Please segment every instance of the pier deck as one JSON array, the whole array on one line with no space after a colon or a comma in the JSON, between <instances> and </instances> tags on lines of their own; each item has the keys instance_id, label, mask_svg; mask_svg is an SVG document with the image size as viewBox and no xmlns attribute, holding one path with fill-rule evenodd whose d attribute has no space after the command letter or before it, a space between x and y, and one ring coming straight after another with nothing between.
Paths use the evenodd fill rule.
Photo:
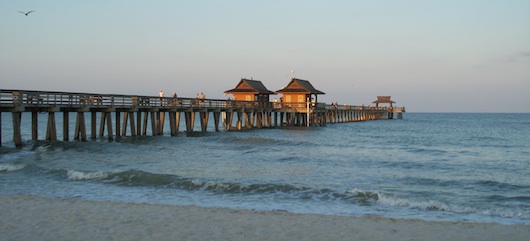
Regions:
<instances>
[{"instance_id":1,"label":"pier deck","mask_svg":"<svg viewBox=\"0 0 530 241\"><path fill-rule=\"evenodd\" d=\"M63 92L36 91L26 90L0 90L0 126L3 112L8 112L12 113L13 131L13 140L16 146L22 146L21 121L23 112L32 113L32 140L38 140L38 113L48 113L48 120L46 130L46 140L57 140L57 134L54 114L61 111L63 119L63 140L68 141L70 137L69 132L69 113L77 113L75 123L74 140L87 141L87 130L85 122L85 113L91 113L90 135L92 139L98 138L97 113L100 117L99 126L99 137L104 137L106 132L108 140L112 140L115 136L138 135L146 135L150 123L152 135L163 135L166 112L169 117L170 136L178 136L181 113L184 113L187 132L193 132L196 114L199 113L201 131L207 131L209 116L213 115L215 131L219 131L219 125L221 121L227 131L257 128L267 128L287 126L324 126L328 123L336 123L371 120L401 118L405 107L372 107L305 102L278 103L274 102L239 101L212 99L182 98L150 96ZM0 129L0 146L2 134ZM111 119L115 119L113 126Z\"/></svg>"}]
</instances>

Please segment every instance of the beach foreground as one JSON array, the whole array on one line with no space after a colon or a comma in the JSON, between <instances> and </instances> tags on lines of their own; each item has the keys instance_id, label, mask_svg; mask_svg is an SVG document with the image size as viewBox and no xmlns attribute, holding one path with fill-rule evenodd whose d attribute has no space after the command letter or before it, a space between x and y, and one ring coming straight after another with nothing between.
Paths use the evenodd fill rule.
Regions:
<instances>
[{"instance_id":1,"label":"beach foreground","mask_svg":"<svg viewBox=\"0 0 530 241\"><path fill-rule=\"evenodd\" d=\"M258 211L166 205L123 203L103 201L89 201L73 199L59 199L20 195L0 195L0 231L2 240L527 240L530 235L530 225L506 225L490 223L437 222L371 217L350 217L325 215L297 214L279 211Z\"/></svg>"}]
</instances>

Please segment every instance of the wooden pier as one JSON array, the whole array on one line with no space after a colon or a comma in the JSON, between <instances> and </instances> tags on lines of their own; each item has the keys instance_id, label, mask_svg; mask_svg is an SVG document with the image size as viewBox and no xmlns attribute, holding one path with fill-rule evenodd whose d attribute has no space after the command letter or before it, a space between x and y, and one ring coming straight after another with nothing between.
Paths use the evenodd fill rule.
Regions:
<instances>
[{"instance_id":1,"label":"wooden pier","mask_svg":"<svg viewBox=\"0 0 530 241\"><path fill-rule=\"evenodd\" d=\"M13 139L16 146L20 147L23 143L21 131L22 119L22 113L26 112L31 113L31 126L32 140L38 140L38 123L39 113L47 113L46 133L45 140L57 140L56 113L62 113L63 122L63 141L70 141L70 113L76 113L75 124L73 135L73 140L86 141L88 137L92 139L103 138L113 139L120 136L129 136L146 135L149 127L152 135L163 135L166 117L169 121L169 135L178 136L182 112L185 116L185 132L194 132L198 112L200 131L207 131L210 115L214 118L214 131L219 131L220 124L228 131L258 128L270 128L288 126L324 126L328 123L337 123L370 120L401 118L405 109L401 107L370 107L346 105L339 105L311 102L293 102L287 103L188 98L129 95L57 92L22 90L5 90L0 90L0 125L1 127L3 112L12 113ZM88 129L85 117L89 112L91 118ZM2 132L0 128L0 147L2 138Z\"/></svg>"}]
</instances>

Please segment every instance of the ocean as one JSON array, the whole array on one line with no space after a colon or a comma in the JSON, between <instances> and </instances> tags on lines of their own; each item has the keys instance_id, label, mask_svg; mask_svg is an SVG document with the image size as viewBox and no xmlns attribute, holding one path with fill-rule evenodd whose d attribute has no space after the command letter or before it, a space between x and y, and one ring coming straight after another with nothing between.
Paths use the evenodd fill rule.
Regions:
<instances>
[{"instance_id":1,"label":"ocean","mask_svg":"<svg viewBox=\"0 0 530 241\"><path fill-rule=\"evenodd\" d=\"M329 124L325 127L309 127L262 129L243 131L214 131L186 133L181 130L179 137L171 137L166 127L164 136L148 136L122 137L110 142L105 138L86 141L31 141L30 115L24 114L22 122L24 144L22 148L14 148L10 115L2 113L2 146L0 150L0 194L17 194L89 200L107 200L119 202L148 203L258 210L272 210L296 213L328 214L346 216L372 216L443 221L492 222L507 224L530 224L530 114L448 113L404 113L404 119ZM40 117L39 138L45 137L46 117L45 113ZM57 118L58 139L62 139L60 114Z\"/></svg>"}]
</instances>

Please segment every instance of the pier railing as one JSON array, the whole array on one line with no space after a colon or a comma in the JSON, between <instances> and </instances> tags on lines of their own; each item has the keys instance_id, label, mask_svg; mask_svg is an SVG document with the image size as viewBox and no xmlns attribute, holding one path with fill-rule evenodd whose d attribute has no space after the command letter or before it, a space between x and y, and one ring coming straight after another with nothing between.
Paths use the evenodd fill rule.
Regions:
<instances>
[{"instance_id":1,"label":"pier railing","mask_svg":"<svg viewBox=\"0 0 530 241\"><path fill-rule=\"evenodd\" d=\"M156 107L175 108L274 108L272 103L248 101L240 101L212 99L183 98L134 95L101 94L87 93L61 92L26 91L15 90L0 90L0 107L53 107L57 106L66 107L94 107L141 108L152 108Z\"/></svg>"},{"instance_id":2,"label":"pier railing","mask_svg":"<svg viewBox=\"0 0 530 241\"><path fill-rule=\"evenodd\" d=\"M83 107L107 108L111 107L124 108L196 108L246 108L285 109L297 112L305 112L309 109L313 111L348 110L374 110L400 112L405 112L405 107L379 107L365 106L343 105L309 102L289 102L291 103L273 102L239 101L231 100L209 99L168 97L147 96L137 95L103 94L70 92L54 92L23 90L13 90L5 89L0 91L0 107L72 107L76 108Z\"/></svg>"}]
</instances>

